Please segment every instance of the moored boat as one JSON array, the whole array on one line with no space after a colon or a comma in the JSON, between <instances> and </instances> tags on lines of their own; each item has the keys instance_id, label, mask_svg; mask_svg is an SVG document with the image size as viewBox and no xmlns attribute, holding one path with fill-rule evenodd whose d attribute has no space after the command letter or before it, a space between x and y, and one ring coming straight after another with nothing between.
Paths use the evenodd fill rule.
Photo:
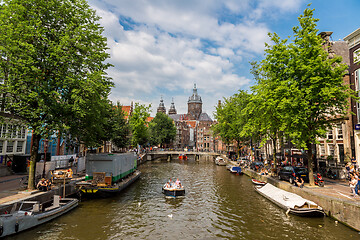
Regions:
<instances>
[{"instance_id":1,"label":"moored boat","mask_svg":"<svg viewBox=\"0 0 360 240\"><path fill-rule=\"evenodd\" d=\"M261 185L262 186L266 184L266 182L261 181L253 178L252 180L251 178L252 183L254 183L256 185Z\"/></svg>"},{"instance_id":2,"label":"moored boat","mask_svg":"<svg viewBox=\"0 0 360 240\"><path fill-rule=\"evenodd\" d=\"M78 192L81 196L92 197L106 197L114 195L120 192L131 184L140 177L141 173L137 168L137 156L132 153L112 154L102 153L100 154L88 154L86 165L86 174L85 181L77 182L76 185L80 192Z\"/></svg>"},{"instance_id":3,"label":"moored boat","mask_svg":"<svg viewBox=\"0 0 360 240\"><path fill-rule=\"evenodd\" d=\"M74 208L78 205L78 200L74 198L61 198L55 194L52 205L43 209L43 206L37 201L21 201L19 209L15 204L12 211L8 214L4 214L0 215L0 237L11 235L28 229L44 223L62 215L66 213Z\"/></svg>"},{"instance_id":4,"label":"moored boat","mask_svg":"<svg viewBox=\"0 0 360 240\"><path fill-rule=\"evenodd\" d=\"M226 164L226 160L225 162L224 158L220 157L217 157L215 160L215 164L221 166L225 166Z\"/></svg>"},{"instance_id":5,"label":"moored boat","mask_svg":"<svg viewBox=\"0 0 360 240\"><path fill-rule=\"evenodd\" d=\"M258 186L260 185L255 186L255 189L258 193L274 203L285 210L289 213L300 216L305 217L321 217L325 216L325 212L320 206L313 202L309 200L305 199L300 196L296 194L285 191L272 185L268 183L263 186Z\"/></svg>"},{"instance_id":6,"label":"moored boat","mask_svg":"<svg viewBox=\"0 0 360 240\"><path fill-rule=\"evenodd\" d=\"M231 173L238 174L238 175L243 174L241 167L237 166L233 166L229 169Z\"/></svg>"}]
</instances>

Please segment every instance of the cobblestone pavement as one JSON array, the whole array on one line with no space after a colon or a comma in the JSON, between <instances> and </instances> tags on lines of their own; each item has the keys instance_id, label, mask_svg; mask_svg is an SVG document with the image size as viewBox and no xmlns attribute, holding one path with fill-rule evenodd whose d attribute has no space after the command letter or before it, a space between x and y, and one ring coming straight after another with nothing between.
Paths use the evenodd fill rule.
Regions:
<instances>
[{"instance_id":1,"label":"cobblestone pavement","mask_svg":"<svg viewBox=\"0 0 360 240\"><path fill-rule=\"evenodd\" d=\"M310 189L316 192L329 196L349 201L358 202L360 203L360 196L355 196L351 193L349 185L347 181L345 180L334 180L326 178L324 178L325 183L325 187L321 187L315 186L311 187L307 184L305 184L305 188Z\"/></svg>"}]
</instances>

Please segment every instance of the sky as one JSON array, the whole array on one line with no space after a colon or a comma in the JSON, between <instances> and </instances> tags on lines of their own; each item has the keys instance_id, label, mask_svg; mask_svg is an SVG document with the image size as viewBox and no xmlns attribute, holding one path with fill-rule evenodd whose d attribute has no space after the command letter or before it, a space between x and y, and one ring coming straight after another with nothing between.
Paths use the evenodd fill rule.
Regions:
<instances>
[{"instance_id":1,"label":"sky","mask_svg":"<svg viewBox=\"0 0 360 240\"><path fill-rule=\"evenodd\" d=\"M292 28L298 25L298 18L309 3L311 9L315 9L314 17L319 19L317 26L319 33L325 31L332 31L332 41L339 41L360 27L359 14L360 0L316 0L312 1L298 0L88 0L89 4L101 18L100 23L104 28L104 35L107 39L110 57L108 61L114 66L106 71L115 84L109 97L111 101L115 102L119 101L122 105L129 105L133 102L152 106L152 117L155 113L162 97L168 110L173 99L178 113L187 113L187 102L195 83L203 102L203 112L208 113L212 118L218 101L231 96L241 90L249 90L255 82L250 72L251 68L250 61L261 61L264 57L265 43L271 43L267 33L277 33L282 39L293 35Z\"/></svg>"}]
</instances>

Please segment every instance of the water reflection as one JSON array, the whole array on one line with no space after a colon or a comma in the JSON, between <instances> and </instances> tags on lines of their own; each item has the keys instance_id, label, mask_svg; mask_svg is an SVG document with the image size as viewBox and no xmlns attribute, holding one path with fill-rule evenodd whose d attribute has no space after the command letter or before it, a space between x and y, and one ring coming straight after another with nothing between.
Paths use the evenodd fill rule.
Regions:
<instances>
[{"instance_id":1,"label":"water reflection","mask_svg":"<svg viewBox=\"0 0 360 240\"><path fill-rule=\"evenodd\" d=\"M163 161L149 162L139 167L143 174L139 180L117 197L105 199L96 199L82 202L78 208L66 215L47 224L10 238L13 239L133 239L285 239L359 239L359 234L340 224L336 225L334 221L329 218L312 219L286 215L284 211L255 192L249 177L230 174L225 167L214 165L212 161L198 162L189 159L188 161ZM181 198L166 198L161 192L162 185L170 178L179 178L186 189L186 196Z\"/></svg>"}]
</instances>

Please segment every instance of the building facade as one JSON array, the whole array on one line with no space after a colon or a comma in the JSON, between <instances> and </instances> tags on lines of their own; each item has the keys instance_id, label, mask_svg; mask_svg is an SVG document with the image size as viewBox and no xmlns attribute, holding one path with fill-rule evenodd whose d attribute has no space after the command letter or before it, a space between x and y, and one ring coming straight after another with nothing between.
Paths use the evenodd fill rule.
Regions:
<instances>
[{"instance_id":1,"label":"building facade","mask_svg":"<svg viewBox=\"0 0 360 240\"><path fill-rule=\"evenodd\" d=\"M168 116L174 121L177 131L176 138L174 143L174 147L179 149L186 148L192 149L200 151L214 151L214 139L211 131L211 127L214 123L212 119L208 115L202 111L202 100L200 94L199 96L195 83L192 94L189 98L187 103L188 107L188 112L184 114L178 114L175 107L174 101L173 99L170 108L168 112ZM164 104L162 98L161 98L159 106L156 112L166 112Z\"/></svg>"},{"instance_id":2,"label":"building facade","mask_svg":"<svg viewBox=\"0 0 360 240\"><path fill-rule=\"evenodd\" d=\"M360 97L360 28L359 28L344 38L348 46L349 56L350 63L349 61L349 73L351 88L355 91L357 91ZM360 102L358 101L352 100L351 109L355 114L351 116L352 120L352 128L354 137L352 153L353 157L356 159L358 164L360 163Z\"/></svg>"}]
</instances>

